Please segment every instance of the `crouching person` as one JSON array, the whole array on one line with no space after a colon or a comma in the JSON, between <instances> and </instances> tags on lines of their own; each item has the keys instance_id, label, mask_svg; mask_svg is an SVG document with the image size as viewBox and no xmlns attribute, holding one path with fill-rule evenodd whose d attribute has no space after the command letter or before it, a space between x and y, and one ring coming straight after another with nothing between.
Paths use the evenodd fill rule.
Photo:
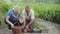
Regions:
<instances>
[{"instance_id":1,"label":"crouching person","mask_svg":"<svg viewBox=\"0 0 60 34\"><path fill-rule=\"evenodd\" d=\"M14 34L19 34L20 33L22 24L21 24L19 19L21 18L19 18L20 16L19 8L20 10L19 6L15 6L14 9L8 11L4 21L5 21L5 22L8 26L8 28L10 31L11 29Z\"/></svg>"},{"instance_id":2,"label":"crouching person","mask_svg":"<svg viewBox=\"0 0 60 34\"><path fill-rule=\"evenodd\" d=\"M31 7L27 6L26 6L24 11L23 9L22 16L24 18L26 26L25 24L25 27L26 31L30 33L31 32L32 32L31 26L34 21L34 11L29 8Z\"/></svg>"}]
</instances>

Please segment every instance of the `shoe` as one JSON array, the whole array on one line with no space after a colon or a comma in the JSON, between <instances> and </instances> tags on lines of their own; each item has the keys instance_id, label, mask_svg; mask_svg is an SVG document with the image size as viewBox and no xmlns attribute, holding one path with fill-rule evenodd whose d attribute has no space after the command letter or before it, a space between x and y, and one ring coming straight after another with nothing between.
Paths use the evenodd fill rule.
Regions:
<instances>
[{"instance_id":1,"label":"shoe","mask_svg":"<svg viewBox=\"0 0 60 34\"><path fill-rule=\"evenodd\" d=\"M12 29L10 28L7 29L10 31L12 31Z\"/></svg>"},{"instance_id":2,"label":"shoe","mask_svg":"<svg viewBox=\"0 0 60 34\"><path fill-rule=\"evenodd\" d=\"M8 30L11 31L13 30Z\"/></svg>"}]
</instances>

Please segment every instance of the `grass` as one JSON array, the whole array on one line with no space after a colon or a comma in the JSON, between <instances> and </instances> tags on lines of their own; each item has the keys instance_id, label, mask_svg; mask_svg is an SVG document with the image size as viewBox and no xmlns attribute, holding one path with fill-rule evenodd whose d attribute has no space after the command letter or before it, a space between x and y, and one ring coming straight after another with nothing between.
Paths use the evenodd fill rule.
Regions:
<instances>
[{"instance_id":1,"label":"grass","mask_svg":"<svg viewBox=\"0 0 60 34\"><path fill-rule=\"evenodd\" d=\"M35 21L32 26L32 27L35 31L40 30L42 30L44 32L48 32L49 28L48 30L48 26L47 28L46 25L39 22ZM7 26L3 21L2 24L0 27L0 29L8 28L7 27Z\"/></svg>"},{"instance_id":2,"label":"grass","mask_svg":"<svg viewBox=\"0 0 60 34\"><path fill-rule=\"evenodd\" d=\"M41 4L37 3L35 4L30 4L31 8L32 9L33 9L35 13L35 17L41 17L43 19L49 18L47 19L51 20L52 19L52 15L55 15L55 11L54 13L55 10L60 10L60 4ZM6 3L2 4L2 15L4 20L5 15L6 15L7 11L17 5L14 4L12 3ZM39 22L38 23L37 21L33 23L32 27L36 29L38 26L41 30L41 28L45 31L47 31L49 29L45 26L46 25ZM26 5L18 4L21 8L20 11L21 9L21 13L22 12L25 6ZM0 27L1 28L7 27L6 26L6 24L5 24L3 19L2 21L2 27ZM48 11L50 14L47 16ZM7 7L8 7L8 8L7 9Z\"/></svg>"},{"instance_id":3,"label":"grass","mask_svg":"<svg viewBox=\"0 0 60 34\"><path fill-rule=\"evenodd\" d=\"M37 21L36 21L32 24L32 28L36 31L38 30L42 30L42 32L48 32L49 30L47 26L46 28L46 25Z\"/></svg>"}]
</instances>

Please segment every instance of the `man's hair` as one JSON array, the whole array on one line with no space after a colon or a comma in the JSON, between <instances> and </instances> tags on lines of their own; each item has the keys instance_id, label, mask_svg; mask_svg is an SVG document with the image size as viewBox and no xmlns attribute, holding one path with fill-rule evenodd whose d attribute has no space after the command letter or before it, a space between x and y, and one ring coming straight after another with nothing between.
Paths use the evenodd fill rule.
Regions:
<instances>
[{"instance_id":1,"label":"man's hair","mask_svg":"<svg viewBox=\"0 0 60 34\"><path fill-rule=\"evenodd\" d=\"M26 8L30 8L30 6L28 5L26 6L24 7Z\"/></svg>"},{"instance_id":2,"label":"man's hair","mask_svg":"<svg viewBox=\"0 0 60 34\"><path fill-rule=\"evenodd\" d=\"M16 6L12 9L18 9L16 10L20 9L20 6Z\"/></svg>"}]
</instances>

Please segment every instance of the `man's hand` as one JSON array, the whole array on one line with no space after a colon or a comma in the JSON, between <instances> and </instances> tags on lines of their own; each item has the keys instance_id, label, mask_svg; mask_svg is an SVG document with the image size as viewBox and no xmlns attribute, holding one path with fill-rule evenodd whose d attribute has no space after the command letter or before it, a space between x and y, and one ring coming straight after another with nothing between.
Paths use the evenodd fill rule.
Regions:
<instances>
[{"instance_id":1,"label":"man's hand","mask_svg":"<svg viewBox=\"0 0 60 34\"><path fill-rule=\"evenodd\" d=\"M29 26L27 24L26 29L29 29Z\"/></svg>"},{"instance_id":2,"label":"man's hand","mask_svg":"<svg viewBox=\"0 0 60 34\"><path fill-rule=\"evenodd\" d=\"M14 24L11 24L11 27L14 28Z\"/></svg>"},{"instance_id":3,"label":"man's hand","mask_svg":"<svg viewBox=\"0 0 60 34\"><path fill-rule=\"evenodd\" d=\"M31 20L28 25L29 26L33 23L34 19L31 19Z\"/></svg>"},{"instance_id":4,"label":"man's hand","mask_svg":"<svg viewBox=\"0 0 60 34\"><path fill-rule=\"evenodd\" d=\"M11 25L12 28L14 28L14 24L12 24L9 20L10 16L7 16L6 18L6 22Z\"/></svg>"},{"instance_id":5,"label":"man's hand","mask_svg":"<svg viewBox=\"0 0 60 34\"><path fill-rule=\"evenodd\" d=\"M31 32L31 30L27 24L26 29L26 31L29 32Z\"/></svg>"}]
</instances>

